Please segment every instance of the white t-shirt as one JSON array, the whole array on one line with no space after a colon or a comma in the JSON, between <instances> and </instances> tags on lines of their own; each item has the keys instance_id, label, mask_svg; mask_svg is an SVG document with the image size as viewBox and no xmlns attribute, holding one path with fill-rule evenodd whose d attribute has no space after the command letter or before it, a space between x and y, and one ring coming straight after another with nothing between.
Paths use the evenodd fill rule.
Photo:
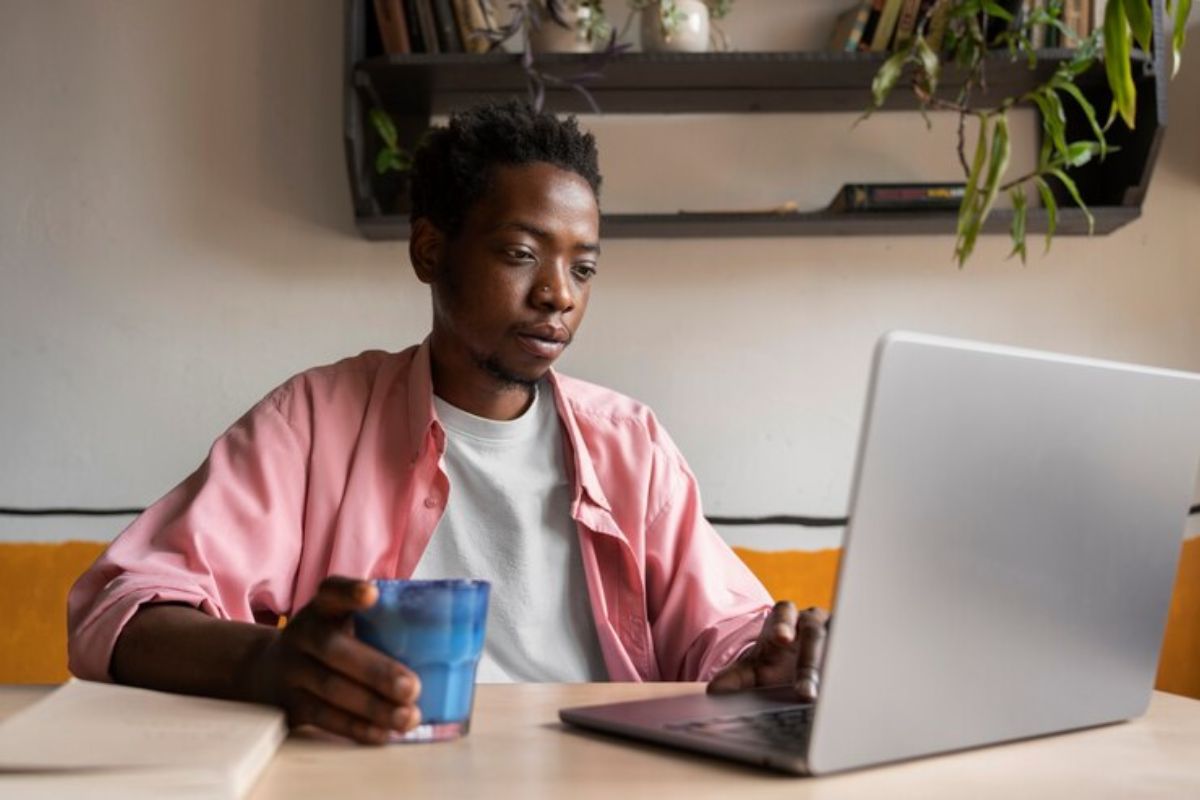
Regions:
<instances>
[{"instance_id":1,"label":"white t-shirt","mask_svg":"<svg viewBox=\"0 0 1200 800\"><path fill-rule=\"evenodd\" d=\"M435 411L446 432L446 448L442 464L451 486L445 511L413 574L414 579L453 578L485 579L491 582L487 635L478 675L480 682L538 681L547 682L582 682L608 679L590 608L576 522L570 516L571 487L567 474L562 433L550 385L544 381L536 387L533 402L522 416L512 421L496 421L471 415L434 396Z\"/></svg>"}]
</instances>

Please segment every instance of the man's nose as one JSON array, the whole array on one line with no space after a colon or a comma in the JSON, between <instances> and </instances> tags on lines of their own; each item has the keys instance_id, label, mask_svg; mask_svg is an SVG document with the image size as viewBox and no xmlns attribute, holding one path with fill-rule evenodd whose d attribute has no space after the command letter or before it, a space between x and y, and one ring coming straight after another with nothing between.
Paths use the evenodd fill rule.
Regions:
<instances>
[{"instance_id":1,"label":"man's nose","mask_svg":"<svg viewBox=\"0 0 1200 800\"><path fill-rule=\"evenodd\" d=\"M573 308L575 303L574 292L567 270L557 267L543 271L539 274L532 293L534 305L555 310L559 312L565 312Z\"/></svg>"}]
</instances>

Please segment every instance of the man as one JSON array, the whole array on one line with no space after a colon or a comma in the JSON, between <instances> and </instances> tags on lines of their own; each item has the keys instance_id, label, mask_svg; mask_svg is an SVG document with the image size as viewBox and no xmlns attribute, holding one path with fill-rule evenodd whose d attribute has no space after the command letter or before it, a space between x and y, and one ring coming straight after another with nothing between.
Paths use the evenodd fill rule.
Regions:
<instances>
[{"instance_id":1,"label":"man","mask_svg":"<svg viewBox=\"0 0 1200 800\"><path fill-rule=\"evenodd\" d=\"M216 441L204 465L135 521L76 583L69 598L71 669L80 677L281 705L293 724L311 724L369 743L417 726L419 683L409 669L353 639L348 617L376 600L373 577L467 577L491 579L493 604L481 678L518 680L709 680L713 692L795 681L802 695L814 696L824 625L822 612L777 605L704 520L694 476L649 409L618 394L554 373L550 367L572 340L584 316L599 255L599 176L594 139L567 121L513 103L468 110L432 132L414 158L410 257L417 277L432 288L433 326L425 343L396 354L371 352L297 375L265 398Z\"/></svg>"}]
</instances>

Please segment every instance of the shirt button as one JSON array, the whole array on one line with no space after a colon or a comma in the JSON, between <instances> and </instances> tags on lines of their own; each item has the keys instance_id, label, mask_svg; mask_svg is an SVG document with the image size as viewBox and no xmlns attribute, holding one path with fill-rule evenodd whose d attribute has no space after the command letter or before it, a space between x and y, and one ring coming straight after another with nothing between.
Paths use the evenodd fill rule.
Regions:
<instances>
[{"instance_id":1,"label":"shirt button","mask_svg":"<svg viewBox=\"0 0 1200 800\"><path fill-rule=\"evenodd\" d=\"M432 495L425 498L424 503L425 507L430 509L434 508L438 506L438 499Z\"/></svg>"}]
</instances>

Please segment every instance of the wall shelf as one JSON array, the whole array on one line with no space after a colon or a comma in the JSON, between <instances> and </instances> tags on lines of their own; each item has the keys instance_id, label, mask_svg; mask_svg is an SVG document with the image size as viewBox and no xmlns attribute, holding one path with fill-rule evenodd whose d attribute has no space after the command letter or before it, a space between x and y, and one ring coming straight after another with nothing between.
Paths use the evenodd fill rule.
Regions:
<instances>
[{"instance_id":1,"label":"wall shelf","mask_svg":"<svg viewBox=\"0 0 1200 800\"><path fill-rule=\"evenodd\" d=\"M605 238L719 238L877 235L882 236L953 235L956 227L956 211L831 213L822 211L809 213L770 214L766 213L607 214L602 216L601 235ZM359 220L359 230L368 240L387 240L408 239L409 218L399 215L378 215ZM1093 207L1096 235L1110 233L1138 217L1137 209L1118 207ZM1078 208L1061 208L1058 213L1056 235L1087 235L1087 219ZM1008 234L1012 221L1012 211L999 209L990 215L983 232L990 234ZM1046 232L1047 218L1044 209L1030 208L1027 217L1027 231L1032 237Z\"/></svg>"},{"instance_id":2,"label":"wall shelf","mask_svg":"<svg viewBox=\"0 0 1200 800\"><path fill-rule=\"evenodd\" d=\"M887 54L822 52L685 54L621 53L606 61L602 76L587 86L604 112L638 114L860 112L868 106L870 81ZM346 155L358 228L367 239L402 239L408 236L407 210L400 203L391 206L380 197L401 188L371 173L372 158L378 143L366 122L366 110L378 103L393 115L403 141L410 146L429 125L432 114L442 114L489 99L528 95L518 56L501 53L384 56L368 51L369 4L362 0L347 0L345 136ZM710 214L628 213L604 215L601 234L609 238L901 235L954 234L956 215L947 211L850 213L815 212L794 214L734 213ZM1135 53L1134 75L1139 91L1138 126L1132 133L1118 124L1111 130L1111 143L1121 148L1103 161L1073 172L1096 220L1095 233L1110 233L1138 217L1166 122L1165 54ZM1012 61L1005 52L990 56L986 69L989 91L981 100L1021 93L1043 83L1072 53L1068 50L1041 51L1032 70L1025 59ZM539 55L539 65L552 74L566 76L592 69L596 56L567 54ZM557 112L591 113L587 100L571 88L547 87L546 107ZM1095 67L1076 82L1098 109L1107 109L1111 101L1102 67ZM1059 235L1087 235L1084 216L1065 195L1060 197ZM917 107L911 92L896 90L884 111L911 111ZM1086 138L1089 133L1081 113L1068 102L1068 128L1072 137ZM1006 234L1012 221L1009 212L995 212L983 232ZM1027 228L1034 233L1046 230L1045 212L1031 208ZM963 74L947 68L942 86L961 85ZM1156 40L1161 41L1162 0L1155 0ZM716 197L705 204L720 207Z\"/></svg>"}]
</instances>

